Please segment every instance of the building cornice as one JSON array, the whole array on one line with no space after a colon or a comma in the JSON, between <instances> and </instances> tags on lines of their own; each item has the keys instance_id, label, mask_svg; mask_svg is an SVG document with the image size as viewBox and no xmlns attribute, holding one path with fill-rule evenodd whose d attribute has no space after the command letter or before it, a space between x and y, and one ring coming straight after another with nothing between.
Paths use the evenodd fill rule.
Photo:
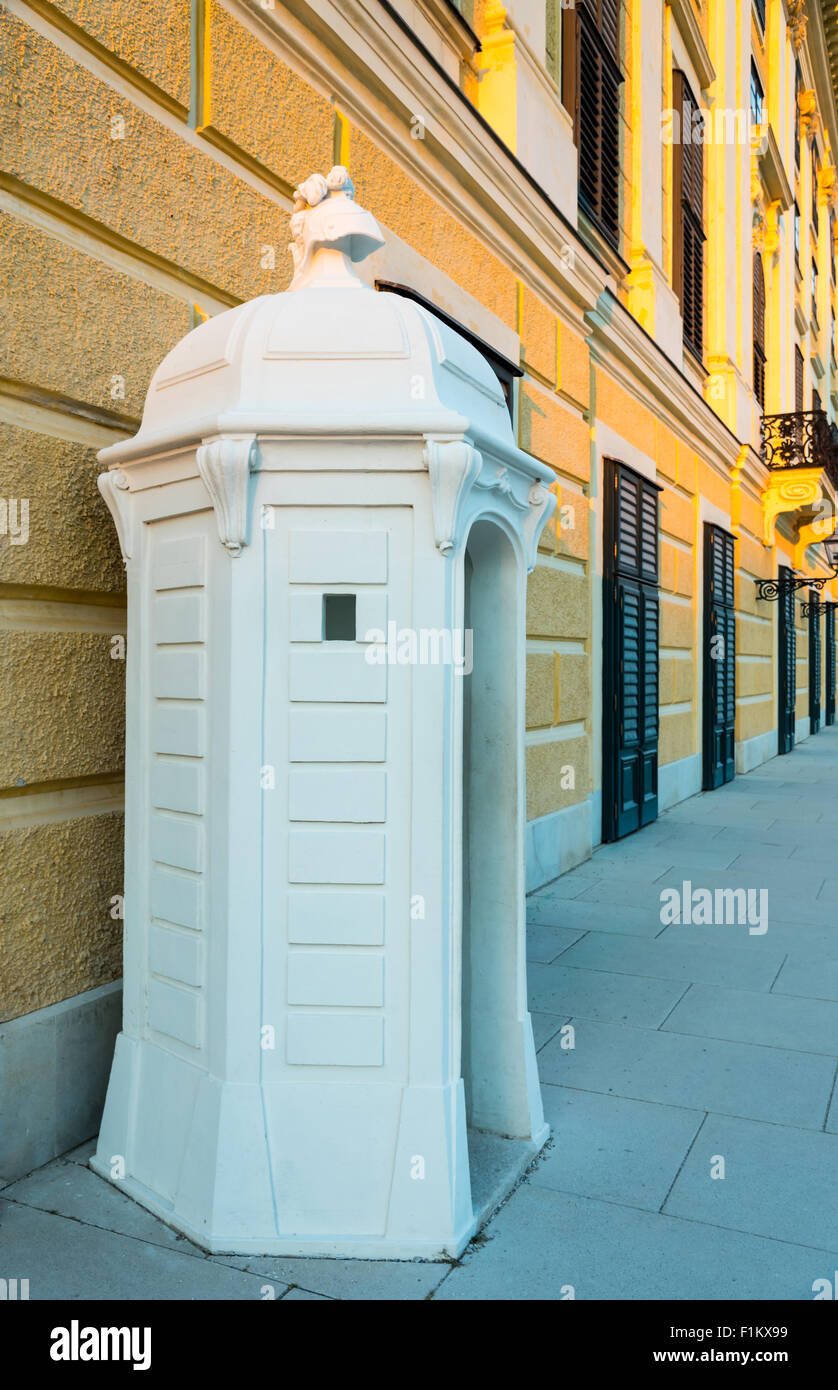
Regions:
<instances>
[{"instance_id":1,"label":"building cornice","mask_svg":"<svg viewBox=\"0 0 838 1390\"><path fill-rule=\"evenodd\" d=\"M607 368L619 385L642 404L652 408L663 424L679 432L696 451L727 480L741 453L742 444L690 383L673 365L620 302L610 293L604 292L594 310L586 315L592 354L596 362ZM763 467L754 454L756 469ZM754 481L762 481L757 471Z\"/></svg>"},{"instance_id":2,"label":"building cornice","mask_svg":"<svg viewBox=\"0 0 838 1390\"><path fill-rule=\"evenodd\" d=\"M702 91L708 89L715 80L716 73L690 0L666 0L692 63Z\"/></svg>"}]
</instances>

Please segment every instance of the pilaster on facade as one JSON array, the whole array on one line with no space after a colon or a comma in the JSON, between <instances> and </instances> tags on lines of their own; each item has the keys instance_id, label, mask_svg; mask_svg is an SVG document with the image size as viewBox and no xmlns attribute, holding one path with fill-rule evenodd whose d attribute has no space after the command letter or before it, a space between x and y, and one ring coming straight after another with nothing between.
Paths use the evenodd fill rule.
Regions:
<instances>
[{"instance_id":1,"label":"pilaster on facade","mask_svg":"<svg viewBox=\"0 0 838 1390\"><path fill-rule=\"evenodd\" d=\"M546 67L545 8L543 4L534 16L526 9L521 21L516 20L515 5L505 6L498 0L490 0L477 11L475 22L481 45L475 93L476 108L574 225L577 217L576 151L574 146L572 118L562 104L557 86Z\"/></svg>"}]
</instances>

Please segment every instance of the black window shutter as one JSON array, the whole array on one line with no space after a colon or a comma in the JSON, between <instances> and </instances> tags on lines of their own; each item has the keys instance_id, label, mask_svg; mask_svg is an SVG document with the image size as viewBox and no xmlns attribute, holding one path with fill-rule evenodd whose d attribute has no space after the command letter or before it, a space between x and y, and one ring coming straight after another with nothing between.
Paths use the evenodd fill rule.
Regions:
<instances>
[{"instance_id":1,"label":"black window shutter","mask_svg":"<svg viewBox=\"0 0 838 1390\"><path fill-rule=\"evenodd\" d=\"M578 21L577 25L578 59L576 102L576 132L579 155L579 202L582 209L616 250L619 237L619 90L623 79L618 62L618 0L584 0L577 7Z\"/></svg>"},{"instance_id":2,"label":"black window shutter","mask_svg":"<svg viewBox=\"0 0 838 1390\"><path fill-rule=\"evenodd\" d=\"M765 293L764 276L761 255L756 251L753 260L753 378L754 392L761 409L765 407Z\"/></svg>"},{"instance_id":3,"label":"black window shutter","mask_svg":"<svg viewBox=\"0 0 838 1390\"><path fill-rule=\"evenodd\" d=\"M799 412L803 410L804 384L804 362L803 355L798 345L795 345L795 410Z\"/></svg>"},{"instance_id":4,"label":"black window shutter","mask_svg":"<svg viewBox=\"0 0 838 1390\"><path fill-rule=\"evenodd\" d=\"M701 360L703 353L704 284L703 169L702 119L696 102L682 72L675 70L673 74L674 103L677 116L673 168L673 282L681 304L684 341L691 352Z\"/></svg>"}]
</instances>

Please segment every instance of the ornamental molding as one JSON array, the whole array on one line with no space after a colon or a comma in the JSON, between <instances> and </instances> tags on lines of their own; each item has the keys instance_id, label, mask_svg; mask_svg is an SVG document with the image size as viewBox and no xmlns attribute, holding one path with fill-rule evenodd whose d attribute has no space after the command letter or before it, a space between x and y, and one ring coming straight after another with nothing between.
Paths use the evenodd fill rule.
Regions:
<instances>
[{"instance_id":1,"label":"ornamental molding","mask_svg":"<svg viewBox=\"0 0 838 1390\"><path fill-rule=\"evenodd\" d=\"M795 52L799 52L805 40L808 18L805 12L805 0L789 0L788 8L789 12L788 24Z\"/></svg>"},{"instance_id":2,"label":"ornamental molding","mask_svg":"<svg viewBox=\"0 0 838 1390\"><path fill-rule=\"evenodd\" d=\"M554 492L522 468L484 458L480 451L464 440L427 440L424 455L430 478L435 546L444 558L459 553L473 522L484 517L504 521L509 531L519 537L529 573L535 567L538 538L558 502Z\"/></svg>"},{"instance_id":3,"label":"ornamental molding","mask_svg":"<svg viewBox=\"0 0 838 1390\"><path fill-rule=\"evenodd\" d=\"M446 556L452 554L458 549L462 539L464 503L471 486L482 468L482 457L478 451L464 441L452 441L448 442L428 441L425 451L425 458L430 477L435 543L441 555Z\"/></svg>"},{"instance_id":4,"label":"ornamental molding","mask_svg":"<svg viewBox=\"0 0 838 1390\"><path fill-rule=\"evenodd\" d=\"M702 90L708 89L715 79L716 73L697 18L690 0L666 0L666 4L670 7L678 30L686 48Z\"/></svg>"},{"instance_id":5,"label":"ornamental molding","mask_svg":"<svg viewBox=\"0 0 838 1390\"><path fill-rule=\"evenodd\" d=\"M232 557L238 556L247 543L248 521L248 492L249 474L255 462L256 435L226 437L203 443L196 451L197 468L209 495L215 512L219 538Z\"/></svg>"},{"instance_id":6,"label":"ornamental molding","mask_svg":"<svg viewBox=\"0 0 838 1390\"><path fill-rule=\"evenodd\" d=\"M130 500L130 485L127 475L121 471L106 471L98 475L97 485L113 519L122 556L124 563L132 558L134 553L134 537L133 510Z\"/></svg>"},{"instance_id":7,"label":"ornamental molding","mask_svg":"<svg viewBox=\"0 0 838 1390\"><path fill-rule=\"evenodd\" d=\"M834 513L830 516L820 517L810 522L801 524L798 529L793 555L793 567L797 570L803 568L806 552L810 545L820 544L834 536L838 519Z\"/></svg>"},{"instance_id":8,"label":"ornamental molding","mask_svg":"<svg viewBox=\"0 0 838 1390\"><path fill-rule=\"evenodd\" d=\"M815 89L807 89L800 92L798 96L798 107L800 114L801 132L804 138L810 139L819 131L819 118L817 104L817 95Z\"/></svg>"},{"instance_id":9,"label":"ornamental molding","mask_svg":"<svg viewBox=\"0 0 838 1390\"><path fill-rule=\"evenodd\" d=\"M799 468L791 469L778 469L771 472L761 498L764 520L763 543L767 548L774 545L774 531L776 519L780 514L814 506L823 501L821 482L823 475L823 467Z\"/></svg>"}]
</instances>

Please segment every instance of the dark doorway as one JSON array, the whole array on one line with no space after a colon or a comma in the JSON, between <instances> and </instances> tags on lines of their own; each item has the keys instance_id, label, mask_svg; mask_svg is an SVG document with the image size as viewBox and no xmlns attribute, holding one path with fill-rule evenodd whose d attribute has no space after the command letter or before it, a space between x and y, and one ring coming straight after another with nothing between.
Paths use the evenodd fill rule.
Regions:
<instances>
[{"instance_id":1,"label":"dark doorway","mask_svg":"<svg viewBox=\"0 0 838 1390\"><path fill-rule=\"evenodd\" d=\"M704 594L703 787L710 791L735 777L735 539L730 533L710 523L704 523Z\"/></svg>"},{"instance_id":2,"label":"dark doorway","mask_svg":"<svg viewBox=\"0 0 838 1390\"><path fill-rule=\"evenodd\" d=\"M810 590L808 607L809 619L809 699L810 733L813 735L819 732L821 725L821 689L822 677L821 654L821 605L819 591Z\"/></svg>"},{"instance_id":3,"label":"dark doorway","mask_svg":"<svg viewBox=\"0 0 838 1390\"><path fill-rule=\"evenodd\" d=\"M836 652L835 623L835 603L829 602L824 605L825 678L825 726L832 726L835 722Z\"/></svg>"},{"instance_id":4,"label":"dark doorway","mask_svg":"<svg viewBox=\"0 0 838 1390\"><path fill-rule=\"evenodd\" d=\"M659 660L658 541L658 486L617 461L605 460L605 488L603 678L603 842L621 838L656 819L658 806Z\"/></svg>"},{"instance_id":5,"label":"dark doorway","mask_svg":"<svg viewBox=\"0 0 838 1390\"><path fill-rule=\"evenodd\" d=\"M778 750L780 754L788 753L794 746L795 736L796 686L796 640L794 592L791 588L792 572L788 567L780 567L779 574L781 593L778 602L778 632L779 636L778 659Z\"/></svg>"}]
</instances>

